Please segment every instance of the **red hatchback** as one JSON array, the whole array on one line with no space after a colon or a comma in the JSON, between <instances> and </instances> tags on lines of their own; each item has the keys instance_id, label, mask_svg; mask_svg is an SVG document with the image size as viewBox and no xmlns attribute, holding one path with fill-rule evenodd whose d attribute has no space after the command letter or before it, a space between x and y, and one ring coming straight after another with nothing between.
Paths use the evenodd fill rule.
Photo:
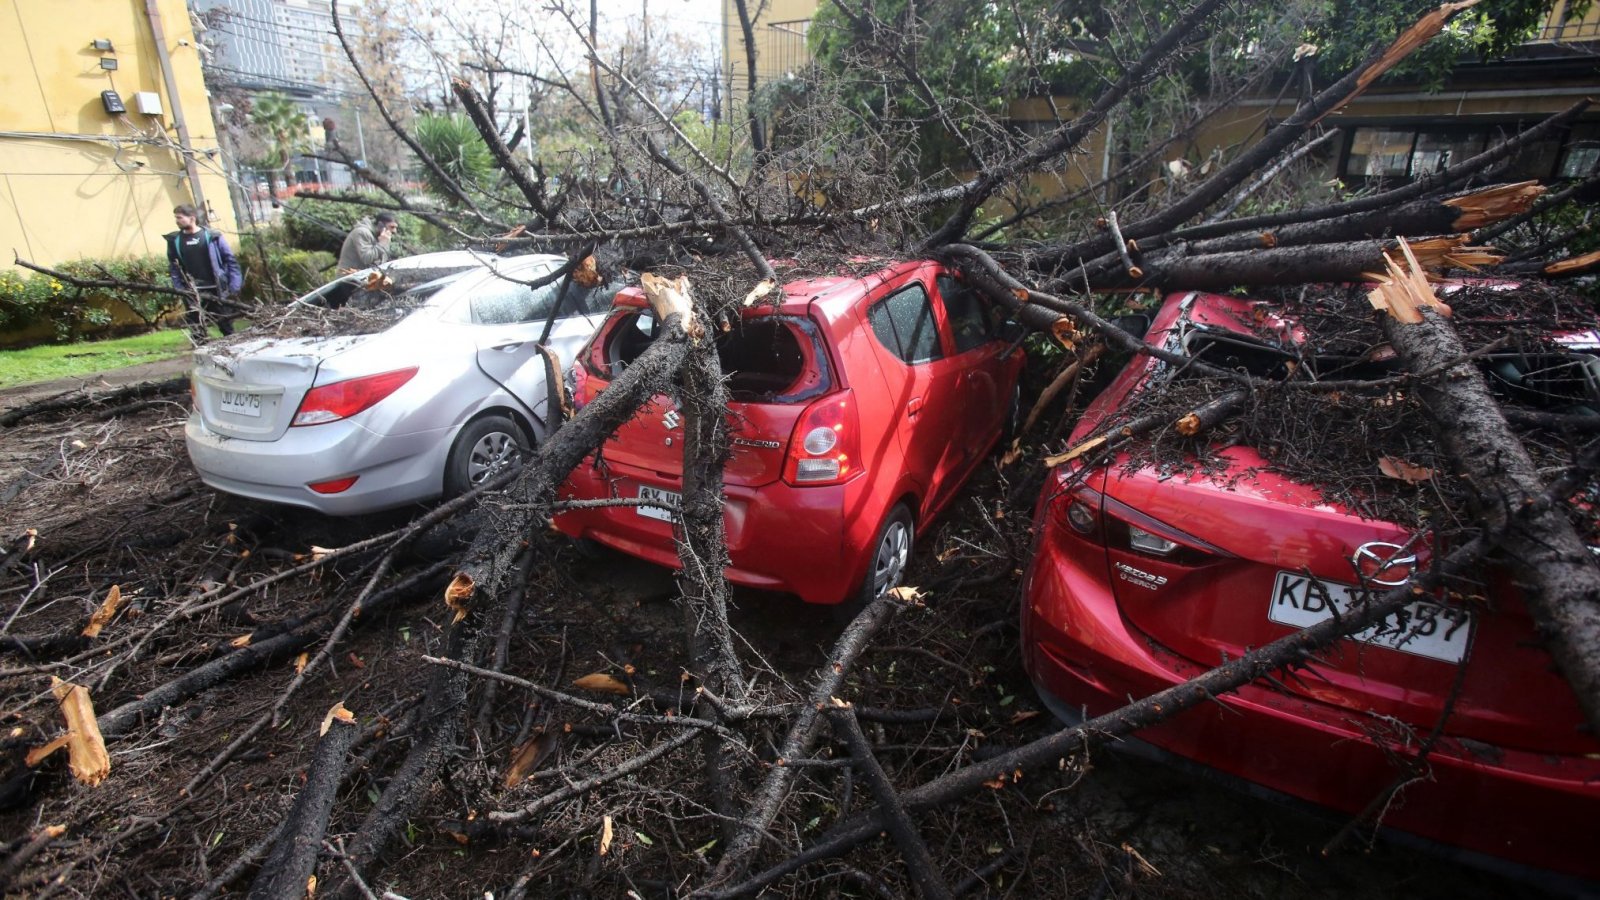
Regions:
<instances>
[{"instance_id":1,"label":"red hatchback","mask_svg":"<svg viewBox=\"0 0 1600 900\"><path fill-rule=\"evenodd\" d=\"M807 602L825 604L877 596L900 582L916 531L942 510L996 442L1017 408L1017 382L1024 358L1006 339L1003 319L989 303L936 262L913 260L862 276L812 278L789 283L779 303L753 306L717 342L729 389L732 455L724 468L728 578L736 584L795 594ZM564 498L641 498L657 504L563 512L555 520L559 529L664 566L677 566L674 507L682 489L682 419L673 401L663 394L647 404L567 480ZM618 294L614 311L575 363L575 403L585 404L650 343L658 324L637 289Z\"/></svg>"},{"instance_id":2,"label":"red hatchback","mask_svg":"<svg viewBox=\"0 0 1600 900\"><path fill-rule=\"evenodd\" d=\"M1251 684L1139 734L1149 745L1279 792L1356 815L1390 789L1436 727L1441 733L1415 777L1385 807L1381 824L1476 853L1591 879L1600 878L1595 825L1600 819L1600 741L1586 731L1575 696L1535 640L1531 621L1504 578L1486 588L1492 613L1420 599L1408 608L1410 626L1374 629L1340 643L1311 672ZM1295 630L1332 616L1360 593L1354 573L1364 557L1383 560L1376 584L1404 583L1417 559L1396 558L1408 535L1396 525L1357 516L1313 487L1280 474L1255 449L1236 444L1216 451L1219 467L1177 473L1120 459L1084 470L1069 462L1051 474L1035 515L1036 550L1025 580L1022 624L1025 667L1047 704L1064 720L1099 715L1173 685ZM1247 326L1274 316L1260 303L1194 292L1168 297L1147 335L1152 344L1210 360L1271 351ZM1168 377L1162 363L1138 357L1097 400L1075 429L1073 445L1090 436L1148 381ZM1560 367L1595 406L1600 369L1593 347L1560 356ZM1280 321L1285 346L1309 351L1304 330ZM1279 353L1303 366L1307 356Z\"/></svg>"}]
</instances>

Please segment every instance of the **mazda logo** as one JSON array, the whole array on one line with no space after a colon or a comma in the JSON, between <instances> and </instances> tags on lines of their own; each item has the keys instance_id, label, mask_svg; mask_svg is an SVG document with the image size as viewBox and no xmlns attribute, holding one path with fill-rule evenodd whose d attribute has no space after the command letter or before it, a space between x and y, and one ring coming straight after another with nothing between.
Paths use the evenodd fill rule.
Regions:
<instances>
[{"instance_id":1,"label":"mazda logo","mask_svg":"<svg viewBox=\"0 0 1600 900\"><path fill-rule=\"evenodd\" d=\"M1405 584L1415 572L1418 557L1414 554L1408 554L1402 545L1379 541L1362 544L1352 556L1352 562L1360 576L1365 580L1381 586L1392 587Z\"/></svg>"}]
</instances>

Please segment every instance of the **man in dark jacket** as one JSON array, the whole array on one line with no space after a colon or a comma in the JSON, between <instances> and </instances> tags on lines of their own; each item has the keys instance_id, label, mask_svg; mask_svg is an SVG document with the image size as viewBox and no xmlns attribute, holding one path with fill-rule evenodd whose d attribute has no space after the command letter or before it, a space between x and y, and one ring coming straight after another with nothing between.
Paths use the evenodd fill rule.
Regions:
<instances>
[{"instance_id":1,"label":"man in dark jacket","mask_svg":"<svg viewBox=\"0 0 1600 900\"><path fill-rule=\"evenodd\" d=\"M388 213L379 213L371 222L361 221L348 234L342 245L337 265L340 275L380 265L390 259L390 240L399 227L394 216Z\"/></svg>"},{"instance_id":2,"label":"man in dark jacket","mask_svg":"<svg viewBox=\"0 0 1600 900\"><path fill-rule=\"evenodd\" d=\"M232 319L226 312L225 301L238 293L242 285L242 272L238 261L224 237L216 231L199 226L197 211L193 206L183 204L174 208L174 217L178 230L165 236L172 287L192 295L185 317L192 331L203 338L205 314L216 320L222 335L232 334Z\"/></svg>"}]
</instances>

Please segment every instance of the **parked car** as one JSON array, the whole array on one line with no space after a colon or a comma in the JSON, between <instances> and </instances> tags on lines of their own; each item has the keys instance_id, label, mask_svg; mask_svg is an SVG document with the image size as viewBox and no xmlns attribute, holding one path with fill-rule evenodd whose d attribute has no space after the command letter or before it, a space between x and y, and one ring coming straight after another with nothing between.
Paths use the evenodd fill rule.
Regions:
<instances>
[{"instance_id":1,"label":"parked car","mask_svg":"<svg viewBox=\"0 0 1600 900\"><path fill-rule=\"evenodd\" d=\"M745 307L742 318L717 340L731 398L732 455L724 470L729 579L737 584L795 594L807 602L826 604L874 597L900 583L916 533L947 506L1015 415L1017 381L1023 362L995 309L936 262L902 262L864 276L822 277L790 282L778 303ZM674 400L658 395L571 475L563 490L568 498L645 498L652 505L574 510L555 517L558 529L664 566L677 566L674 508L682 492L682 419ZM618 293L615 309L575 364L575 403L588 402L648 346L659 324L638 292Z\"/></svg>"},{"instance_id":2,"label":"parked car","mask_svg":"<svg viewBox=\"0 0 1600 900\"><path fill-rule=\"evenodd\" d=\"M564 260L553 256L496 257L460 252L410 257L383 267L391 275L448 273L403 291L384 290L373 269L339 279L296 302L306 306L353 306L381 323L365 334L264 339L200 348L194 353L194 406L186 427L187 450L204 483L227 493L307 507L338 516L363 513L462 492L484 480L546 435L546 362L540 348L547 318L560 305L546 343L565 368L605 315L616 287L589 289L559 279L536 289L528 284L556 270Z\"/></svg>"},{"instance_id":3,"label":"parked car","mask_svg":"<svg viewBox=\"0 0 1600 900\"><path fill-rule=\"evenodd\" d=\"M1600 877L1600 856L1594 852L1595 821L1600 821L1600 741L1586 731L1573 691L1553 667L1508 576L1489 572L1487 608L1434 596L1418 597L1398 619L1348 638L1309 671L1254 683L1141 732L1135 745L1354 817L1396 783L1398 759L1415 758L1420 741L1441 728L1420 774L1382 808L1382 824L1456 849L1588 879ZM1099 715L1178 683L1302 627L1330 618L1361 595L1357 570L1372 578L1376 589L1405 582L1428 558L1428 547L1404 551L1409 532L1330 501L1317 485L1282 474L1254 447L1216 446L1215 464L1189 471L1118 458L1100 463L1068 462L1052 472L1035 512L1035 549L1023 584L1022 635L1025 666L1047 707L1069 723ZM1168 296L1153 321L1147 340L1169 350L1266 375L1325 363L1305 321L1278 321L1281 342L1263 341L1249 326L1277 316L1261 303L1210 294L1188 293ZM1600 366L1592 331L1530 356L1511 350L1479 360L1501 391L1538 393L1566 412L1600 412ZM1170 367L1141 356L1128 364L1076 425L1072 445L1090 437L1144 388L1176 377Z\"/></svg>"}]
</instances>

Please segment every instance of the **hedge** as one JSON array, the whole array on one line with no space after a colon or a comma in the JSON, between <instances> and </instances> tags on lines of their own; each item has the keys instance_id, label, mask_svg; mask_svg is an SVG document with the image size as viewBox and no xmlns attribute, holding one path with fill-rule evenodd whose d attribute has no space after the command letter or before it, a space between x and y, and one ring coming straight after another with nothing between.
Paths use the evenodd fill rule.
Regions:
<instances>
[{"instance_id":1,"label":"hedge","mask_svg":"<svg viewBox=\"0 0 1600 900\"><path fill-rule=\"evenodd\" d=\"M163 317L182 308L173 295L120 288L76 288L48 274L0 270L0 342L47 339L67 342L85 333L118 326L154 327ZM56 265L61 272L88 280L108 280L169 287L167 261L163 255L136 258L107 260L81 259Z\"/></svg>"}]
</instances>

